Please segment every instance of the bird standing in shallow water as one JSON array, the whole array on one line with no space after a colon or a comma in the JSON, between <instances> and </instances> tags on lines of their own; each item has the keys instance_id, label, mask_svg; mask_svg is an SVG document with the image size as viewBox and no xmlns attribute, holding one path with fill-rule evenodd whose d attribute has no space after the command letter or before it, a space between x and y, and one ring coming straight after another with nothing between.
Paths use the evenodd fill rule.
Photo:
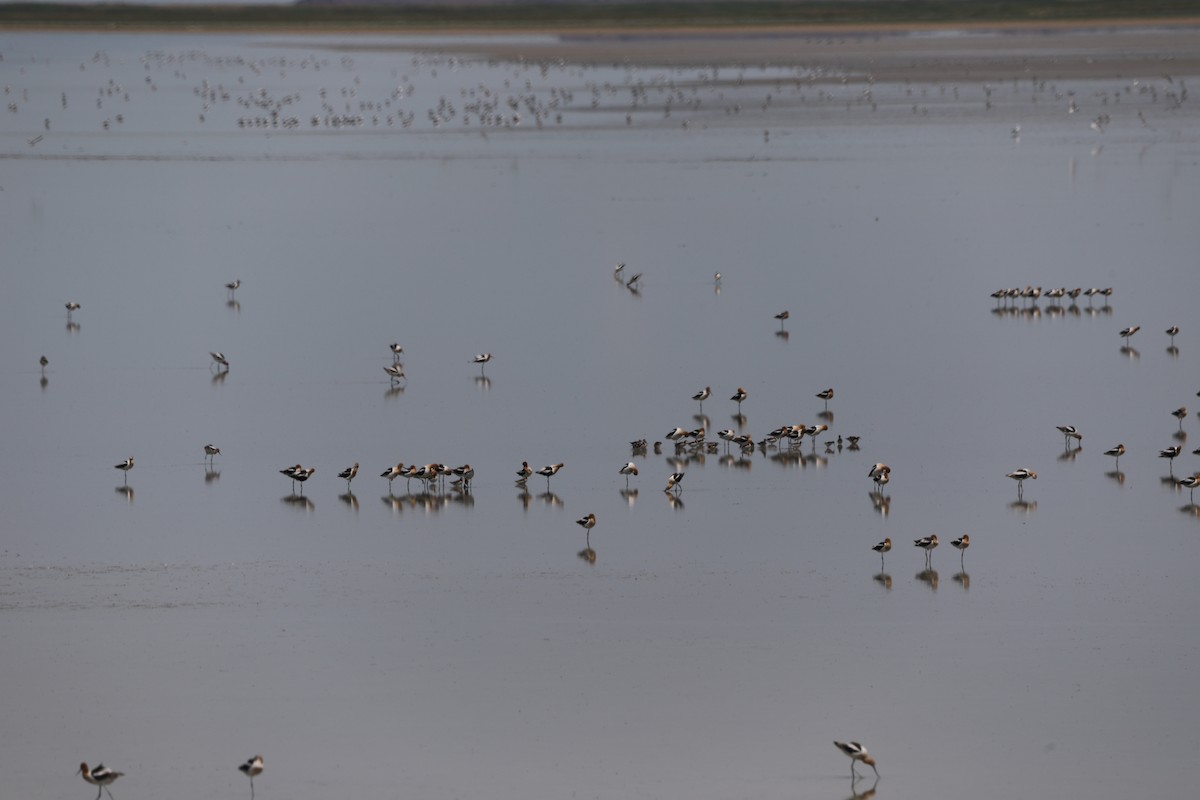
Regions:
<instances>
[{"instance_id":1,"label":"bird standing in shallow water","mask_svg":"<svg viewBox=\"0 0 1200 800\"><path fill-rule=\"evenodd\" d=\"M256 755L237 768L249 777L252 791L252 800L254 796L254 785L253 781L254 777L262 773L264 766L264 761L262 755Z\"/></svg>"},{"instance_id":2,"label":"bird standing in shallow water","mask_svg":"<svg viewBox=\"0 0 1200 800\"><path fill-rule=\"evenodd\" d=\"M222 352L211 351L210 355L212 359L218 367L218 368L223 367L228 371L229 363L226 356Z\"/></svg>"},{"instance_id":3,"label":"bird standing in shallow water","mask_svg":"<svg viewBox=\"0 0 1200 800\"><path fill-rule=\"evenodd\" d=\"M919 547L925 550L927 564L930 561L932 550L938 546L938 536L935 534L930 536L914 540L914 546Z\"/></svg>"},{"instance_id":4,"label":"bird standing in shallow water","mask_svg":"<svg viewBox=\"0 0 1200 800\"><path fill-rule=\"evenodd\" d=\"M881 555L881 570L884 565L884 554L888 552L892 549L892 543L890 537L883 540L872 547L873 550Z\"/></svg>"},{"instance_id":5,"label":"bird standing in shallow water","mask_svg":"<svg viewBox=\"0 0 1200 800\"><path fill-rule=\"evenodd\" d=\"M734 395L730 399L736 402L738 406L738 411L740 415L740 405L748 397L746 390L740 386Z\"/></svg>"},{"instance_id":6,"label":"bird standing in shallow water","mask_svg":"<svg viewBox=\"0 0 1200 800\"><path fill-rule=\"evenodd\" d=\"M1037 479L1037 472L1026 468L1022 468L1006 474L1006 476L1018 482L1018 491L1019 497L1023 492L1023 482L1027 479Z\"/></svg>"},{"instance_id":7,"label":"bird standing in shallow water","mask_svg":"<svg viewBox=\"0 0 1200 800\"><path fill-rule=\"evenodd\" d=\"M45 376L45 370L49 362L47 358L43 354L39 360L41 368L42 375Z\"/></svg>"},{"instance_id":8,"label":"bird standing in shallow water","mask_svg":"<svg viewBox=\"0 0 1200 800\"><path fill-rule=\"evenodd\" d=\"M858 742L841 742L834 739L834 744L846 755L851 759L852 767L852 778L857 776L855 769L856 762L860 761L871 766L878 778L879 775L874 759L868 753L867 749Z\"/></svg>"},{"instance_id":9,"label":"bird standing in shallow water","mask_svg":"<svg viewBox=\"0 0 1200 800\"><path fill-rule=\"evenodd\" d=\"M127 460L113 466L116 468L122 470L125 474L126 483L127 481L128 472L134 467L134 459L131 455Z\"/></svg>"},{"instance_id":10,"label":"bird standing in shallow water","mask_svg":"<svg viewBox=\"0 0 1200 800\"><path fill-rule=\"evenodd\" d=\"M825 390L816 394L816 398L817 397L825 401L825 409L828 410L828 401L833 398L834 394L834 388L829 388Z\"/></svg>"},{"instance_id":11,"label":"bird standing in shallow water","mask_svg":"<svg viewBox=\"0 0 1200 800\"><path fill-rule=\"evenodd\" d=\"M481 369L481 375L483 375L485 365L492 359L493 355L489 352L479 354L474 357L473 362L480 365Z\"/></svg>"},{"instance_id":12,"label":"bird standing in shallow water","mask_svg":"<svg viewBox=\"0 0 1200 800\"><path fill-rule=\"evenodd\" d=\"M1119 459L1125 452L1125 447L1122 443L1105 451L1105 455L1111 456L1116 459L1116 468L1119 469Z\"/></svg>"},{"instance_id":13,"label":"bird standing in shallow water","mask_svg":"<svg viewBox=\"0 0 1200 800\"><path fill-rule=\"evenodd\" d=\"M1134 334L1140 330L1140 326L1137 325L1125 328L1120 331L1119 335L1125 339L1127 346L1129 340Z\"/></svg>"},{"instance_id":14,"label":"bird standing in shallow water","mask_svg":"<svg viewBox=\"0 0 1200 800\"><path fill-rule=\"evenodd\" d=\"M346 469L339 473L338 477L347 481L347 491L349 491L351 482L356 476L359 469L359 465L356 461L352 467Z\"/></svg>"},{"instance_id":15,"label":"bird standing in shallow water","mask_svg":"<svg viewBox=\"0 0 1200 800\"><path fill-rule=\"evenodd\" d=\"M217 454L221 454L220 448L210 443L203 446L204 451L207 459L212 460Z\"/></svg>"},{"instance_id":16,"label":"bird standing in shallow water","mask_svg":"<svg viewBox=\"0 0 1200 800\"><path fill-rule=\"evenodd\" d=\"M99 763L93 771L89 769L87 763L83 762L80 767L79 772L87 783L98 786L97 800L101 797L102 792L107 791L111 799L113 794L107 787L125 774L114 771Z\"/></svg>"},{"instance_id":17,"label":"bird standing in shallow water","mask_svg":"<svg viewBox=\"0 0 1200 800\"><path fill-rule=\"evenodd\" d=\"M628 488L630 475L638 476L638 469L634 462L629 462L620 468L619 473L626 477L626 483Z\"/></svg>"},{"instance_id":18,"label":"bird standing in shallow water","mask_svg":"<svg viewBox=\"0 0 1200 800\"><path fill-rule=\"evenodd\" d=\"M965 550L970 546L970 539L968 534L964 534L961 538L957 539L951 541L952 546L960 551L960 566L962 565L965 554Z\"/></svg>"},{"instance_id":19,"label":"bird standing in shallow water","mask_svg":"<svg viewBox=\"0 0 1200 800\"><path fill-rule=\"evenodd\" d=\"M711 387L707 386L702 390L693 395L691 399L699 401L701 413L702 411L703 403L711 394Z\"/></svg>"},{"instance_id":20,"label":"bird standing in shallow water","mask_svg":"<svg viewBox=\"0 0 1200 800\"><path fill-rule=\"evenodd\" d=\"M547 480L547 492L549 492L550 477L556 475L557 473L564 465L563 463L556 463L558 464L548 465L537 471L537 474L545 476Z\"/></svg>"},{"instance_id":21,"label":"bird standing in shallow water","mask_svg":"<svg viewBox=\"0 0 1200 800\"><path fill-rule=\"evenodd\" d=\"M681 492L680 484L685 474L682 472L678 472L670 474L667 485L663 492L670 492L673 490L677 493Z\"/></svg>"},{"instance_id":22,"label":"bird standing in shallow water","mask_svg":"<svg viewBox=\"0 0 1200 800\"><path fill-rule=\"evenodd\" d=\"M1179 429L1182 430L1182 421L1187 417L1188 412L1186 407L1181 407L1171 412L1172 416L1176 417L1179 422Z\"/></svg>"},{"instance_id":23,"label":"bird standing in shallow water","mask_svg":"<svg viewBox=\"0 0 1200 800\"><path fill-rule=\"evenodd\" d=\"M1174 338L1180 331L1179 326L1170 326L1165 332L1170 338L1171 344L1173 347L1174 343Z\"/></svg>"},{"instance_id":24,"label":"bird standing in shallow water","mask_svg":"<svg viewBox=\"0 0 1200 800\"><path fill-rule=\"evenodd\" d=\"M593 513L589 513L588 515L580 519L576 520L577 524L584 528L585 530L589 531L596 525L596 515Z\"/></svg>"}]
</instances>

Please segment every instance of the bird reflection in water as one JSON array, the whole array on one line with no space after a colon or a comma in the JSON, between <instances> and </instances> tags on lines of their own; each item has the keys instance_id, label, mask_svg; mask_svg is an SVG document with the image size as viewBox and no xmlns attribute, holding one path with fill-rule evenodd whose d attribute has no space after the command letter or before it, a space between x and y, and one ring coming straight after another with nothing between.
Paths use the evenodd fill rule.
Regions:
<instances>
[{"instance_id":1,"label":"bird reflection in water","mask_svg":"<svg viewBox=\"0 0 1200 800\"><path fill-rule=\"evenodd\" d=\"M222 386L229 374L228 370L219 370L214 373L211 378L211 384L214 386Z\"/></svg>"},{"instance_id":2,"label":"bird reflection in water","mask_svg":"<svg viewBox=\"0 0 1200 800\"><path fill-rule=\"evenodd\" d=\"M359 502L357 498L353 493L348 491L348 492L338 496L338 499L350 507L353 511L357 512L359 509Z\"/></svg>"},{"instance_id":3,"label":"bird reflection in water","mask_svg":"<svg viewBox=\"0 0 1200 800\"><path fill-rule=\"evenodd\" d=\"M448 502L471 508L475 503L474 495L468 491L458 491L448 496Z\"/></svg>"},{"instance_id":4,"label":"bird reflection in water","mask_svg":"<svg viewBox=\"0 0 1200 800\"><path fill-rule=\"evenodd\" d=\"M873 580L880 584L885 590L891 590L892 588L893 580L889 573L881 572L873 576Z\"/></svg>"},{"instance_id":5,"label":"bird reflection in water","mask_svg":"<svg viewBox=\"0 0 1200 800\"><path fill-rule=\"evenodd\" d=\"M1119 485L1124 485L1126 477L1125 473L1123 471L1116 470L1105 473L1107 477L1115 481Z\"/></svg>"},{"instance_id":6,"label":"bird reflection in water","mask_svg":"<svg viewBox=\"0 0 1200 800\"><path fill-rule=\"evenodd\" d=\"M631 489L624 489L620 490L620 495L626 502L629 507L633 506L638 496L639 491L636 487Z\"/></svg>"},{"instance_id":7,"label":"bird reflection in water","mask_svg":"<svg viewBox=\"0 0 1200 800\"><path fill-rule=\"evenodd\" d=\"M875 796L878 783L880 779L876 777L873 784L867 789L860 789L856 784L858 779L864 779L863 778L852 778L852 787L851 785L852 795L846 800L867 800Z\"/></svg>"},{"instance_id":8,"label":"bird reflection in water","mask_svg":"<svg viewBox=\"0 0 1200 800\"><path fill-rule=\"evenodd\" d=\"M890 512L890 506L891 500L890 495L885 495L881 492L877 491L873 491L868 494L874 509L882 516L886 518Z\"/></svg>"},{"instance_id":9,"label":"bird reflection in water","mask_svg":"<svg viewBox=\"0 0 1200 800\"><path fill-rule=\"evenodd\" d=\"M405 385L393 384L385 391L385 400L393 400L398 398L404 394Z\"/></svg>"},{"instance_id":10,"label":"bird reflection in water","mask_svg":"<svg viewBox=\"0 0 1200 800\"><path fill-rule=\"evenodd\" d=\"M1061 462L1073 462L1082 450L1082 446L1073 447L1069 444L1067 444L1063 453L1061 453L1056 459Z\"/></svg>"},{"instance_id":11,"label":"bird reflection in water","mask_svg":"<svg viewBox=\"0 0 1200 800\"><path fill-rule=\"evenodd\" d=\"M1008 504L1008 508L1011 510L1023 513L1031 513L1036 510L1038 504L1036 500L1032 501L1027 501L1023 499L1019 499Z\"/></svg>"},{"instance_id":12,"label":"bird reflection in water","mask_svg":"<svg viewBox=\"0 0 1200 800\"><path fill-rule=\"evenodd\" d=\"M585 548L577 553L578 558L584 561L590 565L595 565L597 558L597 554L590 544L590 528L585 528Z\"/></svg>"},{"instance_id":13,"label":"bird reflection in water","mask_svg":"<svg viewBox=\"0 0 1200 800\"><path fill-rule=\"evenodd\" d=\"M205 483L210 484L218 481L220 478L221 472L212 467L206 466L205 473Z\"/></svg>"},{"instance_id":14,"label":"bird reflection in water","mask_svg":"<svg viewBox=\"0 0 1200 800\"><path fill-rule=\"evenodd\" d=\"M953 576L953 580L957 583L965 590L969 590L970 584L970 575L964 571L961 571Z\"/></svg>"},{"instance_id":15,"label":"bird reflection in water","mask_svg":"<svg viewBox=\"0 0 1200 800\"><path fill-rule=\"evenodd\" d=\"M236 313L240 314L241 306L239 301L235 299L229 299L226 304L227 308L231 310Z\"/></svg>"},{"instance_id":16,"label":"bird reflection in water","mask_svg":"<svg viewBox=\"0 0 1200 800\"><path fill-rule=\"evenodd\" d=\"M938 572L931 568L927 568L916 574L915 579L928 585L932 591L936 591L938 587L939 577Z\"/></svg>"},{"instance_id":17,"label":"bird reflection in water","mask_svg":"<svg viewBox=\"0 0 1200 800\"><path fill-rule=\"evenodd\" d=\"M561 507L563 504L561 498L555 493L548 491L537 496L543 503L552 507Z\"/></svg>"},{"instance_id":18,"label":"bird reflection in water","mask_svg":"<svg viewBox=\"0 0 1200 800\"><path fill-rule=\"evenodd\" d=\"M736 413L738 414L731 415L731 419L735 422L739 429L741 429L745 427L748 421L748 417L745 415L740 413Z\"/></svg>"},{"instance_id":19,"label":"bird reflection in water","mask_svg":"<svg viewBox=\"0 0 1200 800\"><path fill-rule=\"evenodd\" d=\"M680 497L680 496L672 492L664 492L664 494L670 507L676 511L684 511L684 503Z\"/></svg>"},{"instance_id":20,"label":"bird reflection in water","mask_svg":"<svg viewBox=\"0 0 1200 800\"><path fill-rule=\"evenodd\" d=\"M483 375L473 376L473 378L476 388L482 391L486 391L490 390L492 383L490 377Z\"/></svg>"},{"instance_id":21,"label":"bird reflection in water","mask_svg":"<svg viewBox=\"0 0 1200 800\"><path fill-rule=\"evenodd\" d=\"M790 333L788 330L780 328L782 329L774 331L774 335L781 340L787 342L790 338Z\"/></svg>"},{"instance_id":22,"label":"bird reflection in water","mask_svg":"<svg viewBox=\"0 0 1200 800\"><path fill-rule=\"evenodd\" d=\"M404 502L402 497L390 494L381 498L385 505L389 506L394 513L399 513L403 511Z\"/></svg>"},{"instance_id":23,"label":"bird reflection in water","mask_svg":"<svg viewBox=\"0 0 1200 800\"><path fill-rule=\"evenodd\" d=\"M134 487L126 485L122 485L120 486L114 487L114 491L118 494L123 495L131 505L134 499Z\"/></svg>"},{"instance_id":24,"label":"bird reflection in water","mask_svg":"<svg viewBox=\"0 0 1200 800\"><path fill-rule=\"evenodd\" d=\"M1181 507L1180 511L1185 514L1200 519L1200 506L1192 502Z\"/></svg>"},{"instance_id":25,"label":"bird reflection in water","mask_svg":"<svg viewBox=\"0 0 1200 800\"><path fill-rule=\"evenodd\" d=\"M310 499L303 495L292 494L281 498L281 502L294 508L305 511L310 512L315 509L315 505Z\"/></svg>"},{"instance_id":26,"label":"bird reflection in water","mask_svg":"<svg viewBox=\"0 0 1200 800\"><path fill-rule=\"evenodd\" d=\"M43 391L48 387L48 378L43 374L40 378L40 386Z\"/></svg>"},{"instance_id":27,"label":"bird reflection in water","mask_svg":"<svg viewBox=\"0 0 1200 800\"><path fill-rule=\"evenodd\" d=\"M1135 360L1140 359L1140 352L1131 346L1125 345L1120 348L1121 353L1131 360Z\"/></svg>"}]
</instances>

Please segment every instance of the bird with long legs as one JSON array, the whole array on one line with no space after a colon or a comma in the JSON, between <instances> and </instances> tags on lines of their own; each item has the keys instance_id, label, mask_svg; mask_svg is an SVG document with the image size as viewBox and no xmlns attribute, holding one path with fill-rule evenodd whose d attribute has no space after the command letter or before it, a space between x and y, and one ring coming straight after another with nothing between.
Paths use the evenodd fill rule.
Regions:
<instances>
[{"instance_id":1,"label":"bird with long legs","mask_svg":"<svg viewBox=\"0 0 1200 800\"><path fill-rule=\"evenodd\" d=\"M1126 453L1125 445L1119 443L1118 445L1105 451L1104 454L1115 458L1115 468L1119 471L1119 458Z\"/></svg>"},{"instance_id":2,"label":"bird with long legs","mask_svg":"<svg viewBox=\"0 0 1200 800\"><path fill-rule=\"evenodd\" d=\"M233 298L234 294L241 284L241 279L235 279L235 280L224 285L228 291L231 301Z\"/></svg>"},{"instance_id":3,"label":"bird with long legs","mask_svg":"<svg viewBox=\"0 0 1200 800\"><path fill-rule=\"evenodd\" d=\"M237 768L249 777L252 792L251 796L251 800L254 798L254 779L257 775L261 774L264 768L264 758L260 755L255 755Z\"/></svg>"},{"instance_id":4,"label":"bird with long legs","mask_svg":"<svg viewBox=\"0 0 1200 800\"><path fill-rule=\"evenodd\" d=\"M586 530L589 531L596 526L596 516L593 512L577 520L576 523Z\"/></svg>"},{"instance_id":5,"label":"bird with long legs","mask_svg":"<svg viewBox=\"0 0 1200 800\"><path fill-rule=\"evenodd\" d=\"M207 460L211 463L215 457L215 455L221 454L220 448L210 443L203 446L203 449Z\"/></svg>"},{"instance_id":6,"label":"bird with long legs","mask_svg":"<svg viewBox=\"0 0 1200 800\"><path fill-rule=\"evenodd\" d=\"M692 400L698 401L701 413L703 413L703 403L711 394L711 387L707 386L705 388L692 396Z\"/></svg>"},{"instance_id":7,"label":"bird with long legs","mask_svg":"<svg viewBox=\"0 0 1200 800\"><path fill-rule=\"evenodd\" d=\"M861 762L872 767L877 777L879 776L874 758L870 756L866 748L858 742L845 742L834 740L835 746L851 759L852 769L852 779L857 778L858 776L855 769L857 762Z\"/></svg>"},{"instance_id":8,"label":"bird with long legs","mask_svg":"<svg viewBox=\"0 0 1200 800\"><path fill-rule=\"evenodd\" d=\"M1170 343L1173 348L1174 345L1174 339L1176 335L1180 332L1179 326L1174 325L1166 329L1165 333L1170 337Z\"/></svg>"},{"instance_id":9,"label":"bird with long legs","mask_svg":"<svg viewBox=\"0 0 1200 800\"><path fill-rule=\"evenodd\" d=\"M1196 473L1196 474L1182 478L1177 481L1177 485L1189 489L1189 502L1193 500L1194 489L1200 484L1200 473Z\"/></svg>"},{"instance_id":10,"label":"bird with long legs","mask_svg":"<svg viewBox=\"0 0 1200 800\"><path fill-rule=\"evenodd\" d=\"M547 493L550 489L550 478L558 473L564 465L563 463L558 463L556 464L548 465L538 470L537 474L545 476L547 481Z\"/></svg>"},{"instance_id":11,"label":"bird with long legs","mask_svg":"<svg viewBox=\"0 0 1200 800\"><path fill-rule=\"evenodd\" d=\"M1059 425L1061 426L1056 426L1058 431L1064 435L1064 443L1068 448L1072 439L1081 442L1082 438L1082 434L1078 432L1077 428L1075 426L1067 425Z\"/></svg>"},{"instance_id":12,"label":"bird with long legs","mask_svg":"<svg viewBox=\"0 0 1200 800\"><path fill-rule=\"evenodd\" d=\"M951 541L951 545L960 551L960 568L963 564L963 559L965 556L965 550L970 546L970 538L968 534L963 534L960 538Z\"/></svg>"},{"instance_id":13,"label":"bird with long legs","mask_svg":"<svg viewBox=\"0 0 1200 800\"><path fill-rule=\"evenodd\" d=\"M1037 480L1037 472L1027 468L1021 468L1006 474L1006 476L1018 482L1018 497L1020 498L1023 494L1023 484L1025 480L1030 479Z\"/></svg>"},{"instance_id":14,"label":"bird with long legs","mask_svg":"<svg viewBox=\"0 0 1200 800\"><path fill-rule=\"evenodd\" d=\"M359 463L355 462L352 466L342 471L338 475L339 478L346 480L347 484L347 490L349 493L350 489L351 483L356 476L359 469Z\"/></svg>"},{"instance_id":15,"label":"bird with long legs","mask_svg":"<svg viewBox=\"0 0 1200 800\"><path fill-rule=\"evenodd\" d=\"M70 301L65 304L67 312L68 322L72 321L72 316L73 312L81 308L81 304L74 301Z\"/></svg>"},{"instance_id":16,"label":"bird with long legs","mask_svg":"<svg viewBox=\"0 0 1200 800\"><path fill-rule=\"evenodd\" d=\"M817 393L816 397L823 400L825 404L825 410L828 411L828 401L834 397L834 388L829 388Z\"/></svg>"},{"instance_id":17,"label":"bird with long legs","mask_svg":"<svg viewBox=\"0 0 1200 800\"><path fill-rule=\"evenodd\" d=\"M881 555L881 571L884 567L884 555L892 549L892 543L890 537L886 537L885 539L872 547L873 550Z\"/></svg>"},{"instance_id":18,"label":"bird with long legs","mask_svg":"<svg viewBox=\"0 0 1200 800\"><path fill-rule=\"evenodd\" d=\"M298 464L284 468L278 471L288 477L292 480L292 490L295 494L295 485L296 475L304 469L302 465L298 463Z\"/></svg>"},{"instance_id":19,"label":"bird with long legs","mask_svg":"<svg viewBox=\"0 0 1200 800\"><path fill-rule=\"evenodd\" d=\"M1129 339L1141 329L1139 325L1134 326L1126 327L1119 332L1119 335L1126 340L1126 346L1129 347Z\"/></svg>"},{"instance_id":20,"label":"bird with long legs","mask_svg":"<svg viewBox=\"0 0 1200 800\"><path fill-rule=\"evenodd\" d=\"M102 792L107 792L111 800L112 794L108 787L125 773L112 770L99 763L94 769L89 769L87 763L83 761L78 771L87 783L98 786L97 800L101 797Z\"/></svg>"},{"instance_id":21,"label":"bird with long legs","mask_svg":"<svg viewBox=\"0 0 1200 800\"><path fill-rule=\"evenodd\" d=\"M638 468L634 462L628 462L619 469L619 474L624 475L626 479L626 487L629 488L629 475L638 476Z\"/></svg>"},{"instance_id":22,"label":"bird with long legs","mask_svg":"<svg viewBox=\"0 0 1200 800\"><path fill-rule=\"evenodd\" d=\"M1183 420L1188 416L1188 409L1184 406L1182 406L1170 413L1178 420L1179 426L1179 430L1182 430Z\"/></svg>"},{"instance_id":23,"label":"bird with long legs","mask_svg":"<svg viewBox=\"0 0 1200 800\"><path fill-rule=\"evenodd\" d=\"M489 352L476 355L473 359L473 363L480 365L482 376L484 373L484 369L486 365L493 357L492 353Z\"/></svg>"},{"instance_id":24,"label":"bird with long legs","mask_svg":"<svg viewBox=\"0 0 1200 800\"><path fill-rule=\"evenodd\" d=\"M128 473L134 466L134 458L131 456L124 461L113 466L117 469L122 470L125 475L125 481L127 484L128 477Z\"/></svg>"},{"instance_id":25,"label":"bird with long legs","mask_svg":"<svg viewBox=\"0 0 1200 800\"><path fill-rule=\"evenodd\" d=\"M229 362L225 354L215 351L211 351L210 354L211 358L218 370L219 370L223 367L226 372L229 368Z\"/></svg>"},{"instance_id":26,"label":"bird with long legs","mask_svg":"<svg viewBox=\"0 0 1200 800\"><path fill-rule=\"evenodd\" d=\"M924 537L914 540L914 546L921 548L925 551L925 560L928 565L931 561L931 556L932 552L938 545L938 536L935 534L928 537Z\"/></svg>"},{"instance_id":27,"label":"bird with long legs","mask_svg":"<svg viewBox=\"0 0 1200 800\"><path fill-rule=\"evenodd\" d=\"M748 395L745 389L740 386L735 393L730 399L737 403L739 416L741 412L741 403L746 399Z\"/></svg>"}]
</instances>

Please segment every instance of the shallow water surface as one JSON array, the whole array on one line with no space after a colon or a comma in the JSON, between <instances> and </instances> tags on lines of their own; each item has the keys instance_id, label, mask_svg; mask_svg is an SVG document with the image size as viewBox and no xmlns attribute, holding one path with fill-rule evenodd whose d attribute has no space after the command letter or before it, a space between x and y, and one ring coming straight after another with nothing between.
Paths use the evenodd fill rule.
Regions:
<instances>
[{"instance_id":1,"label":"shallow water surface","mask_svg":"<svg viewBox=\"0 0 1200 800\"><path fill-rule=\"evenodd\" d=\"M694 69L493 62L379 46L346 53L332 37L3 35L0 68L11 109L0 120L0 206L6 262L0 273L0 384L7 417L0 471L0 743L13 796L85 797L73 764L100 761L127 774L112 788L117 798L237 796L248 787L235 766L257 751L266 758L255 796L616 797L1076 796L1115 798L1180 792L1200 747L1192 678L1200 509L1174 480L1199 469L1195 414L1178 423L1170 411L1200 404L1195 298L1200 291L1198 115L1181 91L1194 76L995 83L868 84L813 67ZM753 435L798 422L830 428L799 448L677 452L664 435L676 426ZM377 477L395 462L475 467L470 493ZM1110 299L992 301L995 288L1114 287ZM832 739L859 739L876 755L882 775L853 783ZM556 477L512 484L523 462L566 465ZM301 489L277 471L296 462L318 469ZM403 344L404 382L389 383L390 342ZM893 468L881 495L866 474L880 460ZM1021 466L1039 472L1021 491L1004 474ZM928 567L913 538L940 536ZM631 455L629 442L644 437L664 450ZM1062 424L1084 432L1081 445L1063 446ZM632 459L641 471L627 486L617 468ZM882 562L870 547L887 536L896 544ZM674 471L686 473L678 494L662 491ZM1173 443L1184 449L1173 465L1156 454ZM336 473L358 461L352 492ZM972 545L961 557L948 543L966 532ZM591 511L599 521L589 534L573 523ZM208 351L225 352L231 368L218 372Z\"/></svg>"}]
</instances>

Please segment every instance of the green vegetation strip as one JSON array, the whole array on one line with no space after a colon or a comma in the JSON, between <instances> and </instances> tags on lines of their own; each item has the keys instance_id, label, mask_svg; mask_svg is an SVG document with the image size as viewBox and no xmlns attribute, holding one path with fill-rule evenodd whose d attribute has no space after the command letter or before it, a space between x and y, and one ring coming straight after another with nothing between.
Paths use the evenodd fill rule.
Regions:
<instances>
[{"instance_id":1,"label":"green vegetation strip","mask_svg":"<svg viewBox=\"0 0 1200 800\"><path fill-rule=\"evenodd\" d=\"M838 26L932 24L990 24L1185 18L1200 16L1200 0L1147 0L1135 3L1115 0L861 0L799 2L734 0L727 2L658 2L597 5L584 2L516 5L492 4L405 6L304 3L289 6L223 5L152 6L128 4L71 5L26 3L0 5L0 28L147 30L327 30L378 31L479 29L488 30L572 30L751 26Z\"/></svg>"}]
</instances>

